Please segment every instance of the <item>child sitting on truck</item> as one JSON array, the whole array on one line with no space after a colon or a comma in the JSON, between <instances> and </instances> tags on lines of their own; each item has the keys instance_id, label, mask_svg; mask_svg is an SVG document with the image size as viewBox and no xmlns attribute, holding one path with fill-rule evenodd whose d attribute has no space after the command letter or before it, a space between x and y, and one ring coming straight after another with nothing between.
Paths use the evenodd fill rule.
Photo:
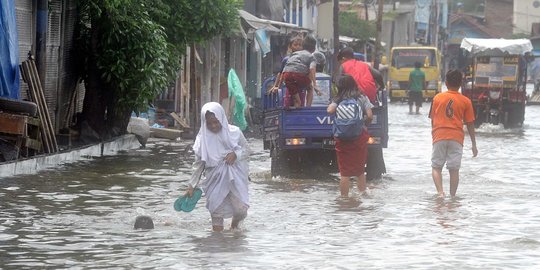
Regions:
<instances>
[{"instance_id":1,"label":"child sitting on truck","mask_svg":"<svg viewBox=\"0 0 540 270\"><path fill-rule=\"evenodd\" d=\"M316 86L316 80L315 76L316 72L316 62L315 58L312 54L315 50L316 44L316 40L313 36L309 35L304 38L303 45L303 50L295 52L293 52L287 61L283 70L283 79L289 93L293 99L293 103L296 108L301 107L301 103L300 93L303 89L307 89L306 106L310 108L313 98L313 91L316 91L319 96L321 93Z\"/></svg>"}]
</instances>

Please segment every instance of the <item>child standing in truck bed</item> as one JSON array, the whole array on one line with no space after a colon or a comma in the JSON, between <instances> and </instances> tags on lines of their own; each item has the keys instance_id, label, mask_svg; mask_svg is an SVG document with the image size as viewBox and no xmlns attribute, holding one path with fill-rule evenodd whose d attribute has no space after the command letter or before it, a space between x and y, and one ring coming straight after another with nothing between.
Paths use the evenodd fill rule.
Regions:
<instances>
[{"instance_id":1,"label":"child standing in truck bed","mask_svg":"<svg viewBox=\"0 0 540 270\"><path fill-rule=\"evenodd\" d=\"M316 71L316 59L312 54L315 50L316 44L316 40L313 36L309 35L304 38L303 45L303 50L295 52L293 52L287 61L283 70L283 79L289 93L293 99L293 103L296 108L301 107L302 104L299 92L306 88L307 93L306 100L306 106L310 108L313 98L313 91L317 91L317 95L321 95L320 91L316 88L316 81L315 77Z\"/></svg>"},{"instance_id":2,"label":"child standing in truck bed","mask_svg":"<svg viewBox=\"0 0 540 270\"><path fill-rule=\"evenodd\" d=\"M276 75L276 79L273 86L270 90L271 93L277 92L283 82L283 70L291 54L297 51L298 51L302 50L303 42L303 38L300 36L294 36L289 39L287 50L287 55L282 59L281 63L281 67Z\"/></svg>"}]
</instances>

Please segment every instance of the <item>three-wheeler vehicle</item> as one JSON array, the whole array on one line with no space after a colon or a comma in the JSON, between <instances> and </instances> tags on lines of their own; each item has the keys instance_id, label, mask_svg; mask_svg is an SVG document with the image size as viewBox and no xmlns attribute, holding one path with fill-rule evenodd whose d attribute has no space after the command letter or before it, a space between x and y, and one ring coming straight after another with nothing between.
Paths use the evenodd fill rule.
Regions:
<instances>
[{"instance_id":1,"label":"three-wheeler vehicle","mask_svg":"<svg viewBox=\"0 0 540 270\"><path fill-rule=\"evenodd\" d=\"M332 81L329 75L318 73L316 78L319 89L323 92L322 96L315 96L311 107L303 107L289 110L285 105L289 99L284 86L276 93L269 94L267 90L274 84L275 77L268 78L264 82L261 90L264 119L263 130L264 149L270 150L271 166L271 176L287 176L293 172L311 172L316 173L320 168L327 172L337 171L335 144L332 133L333 116L328 115L326 109L332 97ZM387 97L385 89L378 89L378 99L373 110L373 121L368 127L370 137L368 141L368 158L366 166L367 179L376 179L386 172L382 149L387 147L388 139L388 118Z\"/></svg>"},{"instance_id":2,"label":"three-wheeler vehicle","mask_svg":"<svg viewBox=\"0 0 540 270\"><path fill-rule=\"evenodd\" d=\"M503 124L504 128L515 128L523 125L527 95L526 91L527 77L527 63L533 59L531 53L533 48L529 39L487 39L463 38L461 46L472 62L471 73L463 83L462 93L471 99L474 109L476 118L475 123L477 127L484 123L490 123L496 125Z\"/></svg>"}]
</instances>

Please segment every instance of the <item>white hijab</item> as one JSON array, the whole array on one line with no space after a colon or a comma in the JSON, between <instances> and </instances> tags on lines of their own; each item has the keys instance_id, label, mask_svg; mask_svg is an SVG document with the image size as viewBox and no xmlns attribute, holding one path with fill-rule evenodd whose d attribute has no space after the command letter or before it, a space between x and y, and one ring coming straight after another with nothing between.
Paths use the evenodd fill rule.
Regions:
<instances>
[{"instance_id":1,"label":"white hijab","mask_svg":"<svg viewBox=\"0 0 540 270\"><path fill-rule=\"evenodd\" d=\"M217 166L219 162L223 160L227 154L239 149L240 148L239 143L241 132L239 128L233 125L229 125L227 119L224 109L218 102L210 102L203 105L201 112L201 126L195 141L193 148L194 152L201 160L206 162L206 167L213 167ZM222 125L221 131L217 133L214 133L208 130L205 116L207 111L212 112Z\"/></svg>"}]
</instances>

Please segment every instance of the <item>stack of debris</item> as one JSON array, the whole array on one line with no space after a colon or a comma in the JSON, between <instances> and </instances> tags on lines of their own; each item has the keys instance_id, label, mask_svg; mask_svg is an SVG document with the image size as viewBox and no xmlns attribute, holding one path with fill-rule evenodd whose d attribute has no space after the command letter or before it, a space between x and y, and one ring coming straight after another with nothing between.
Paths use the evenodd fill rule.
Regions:
<instances>
[{"instance_id":1,"label":"stack of debris","mask_svg":"<svg viewBox=\"0 0 540 270\"><path fill-rule=\"evenodd\" d=\"M8 161L31 156L42 153L53 153L58 152L58 145L56 140L55 133L48 110L43 91L34 60L31 58L20 65L23 80L28 84L28 96L31 101L26 101L0 98L0 161Z\"/></svg>"},{"instance_id":2,"label":"stack of debris","mask_svg":"<svg viewBox=\"0 0 540 270\"><path fill-rule=\"evenodd\" d=\"M43 90L36 66L34 61L31 56L30 58L21 64L21 72L23 80L28 84L28 96L30 97L31 101L37 104L37 110L38 116L42 125L40 130L41 138L44 148L44 153L54 153L59 151L58 146L53 125L51 119Z\"/></svg>"}]
</instances>

